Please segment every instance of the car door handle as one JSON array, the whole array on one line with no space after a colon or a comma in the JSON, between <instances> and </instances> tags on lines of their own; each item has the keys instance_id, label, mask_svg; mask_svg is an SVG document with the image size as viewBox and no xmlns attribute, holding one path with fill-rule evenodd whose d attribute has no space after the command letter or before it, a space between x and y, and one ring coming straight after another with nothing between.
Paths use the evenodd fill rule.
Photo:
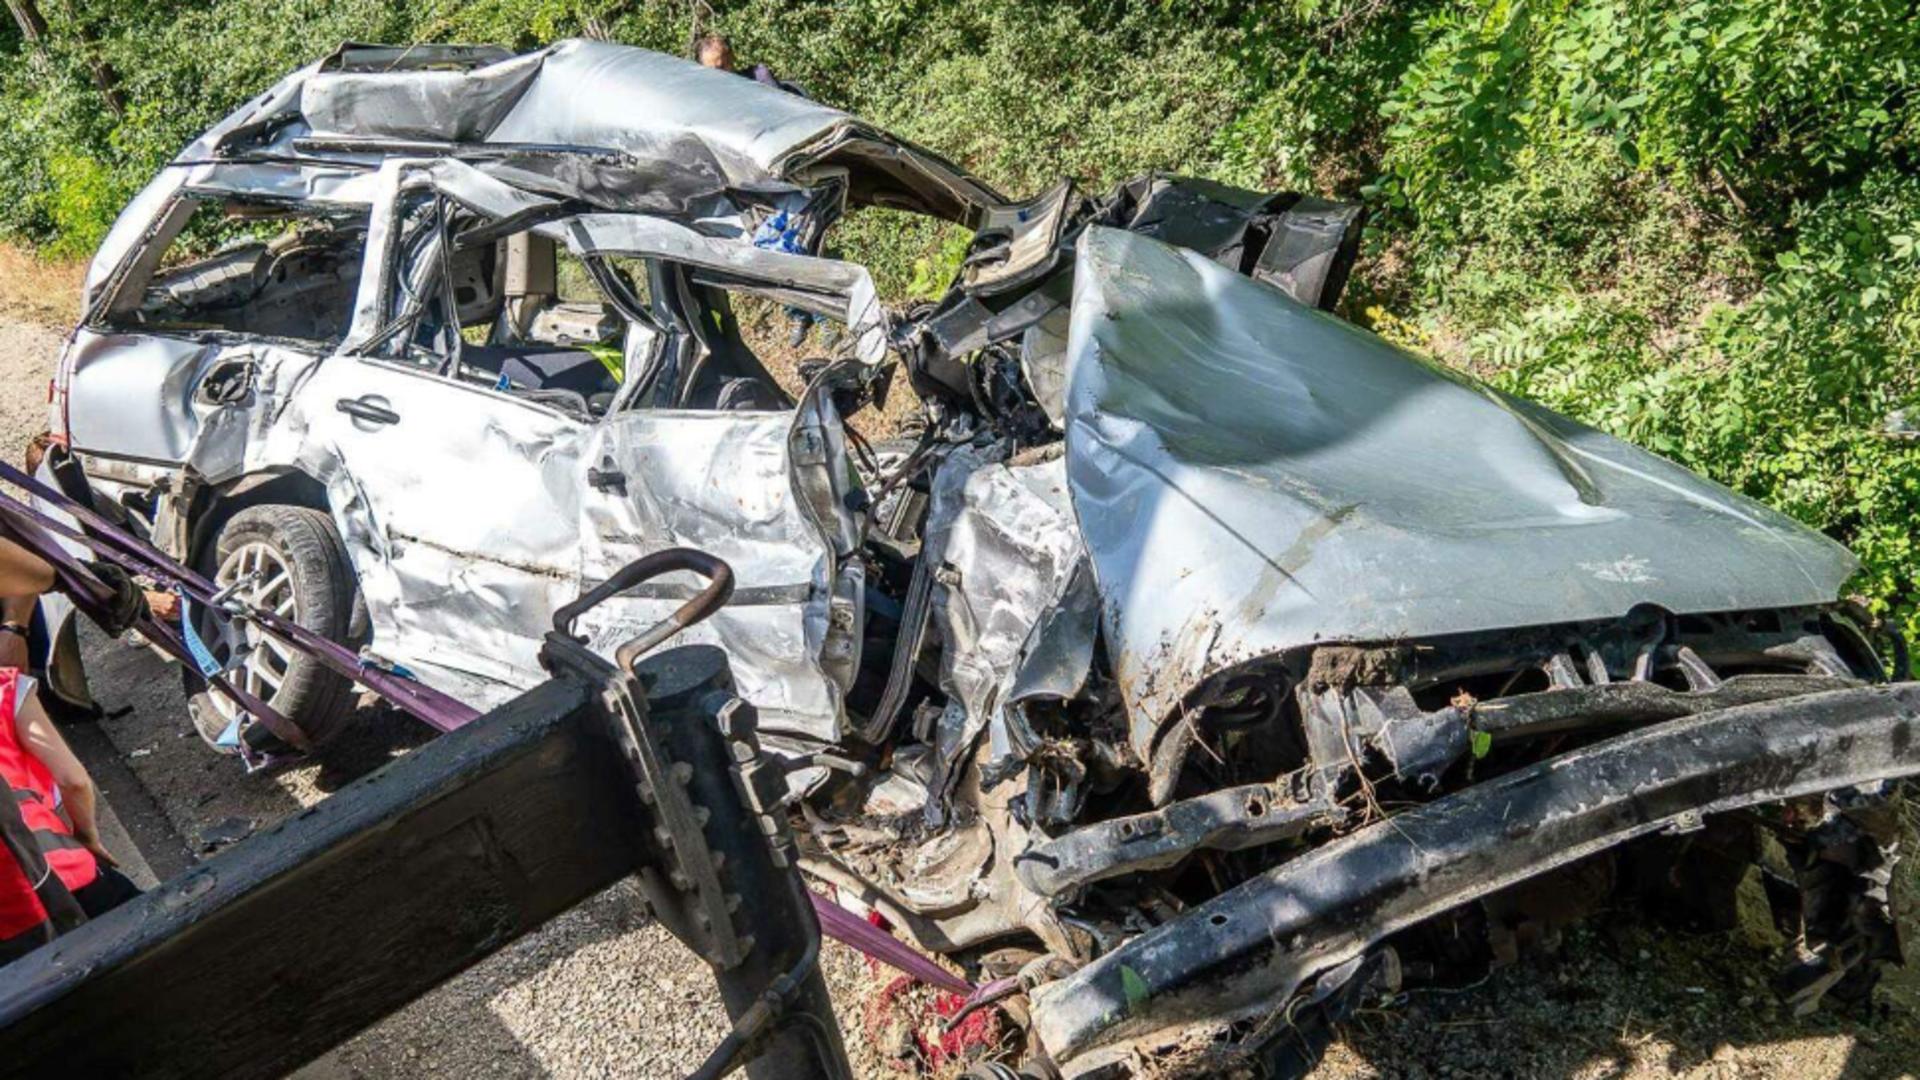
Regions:
<instances>
[{"instance_id":1,"label":"car door handle","mask_svg":"<svg viewBox=\"0 0 1920 1080\"><path fill-rule=\"evenodd\" d=\"M610 459L606 459L601 468L588 467L587 480L589 486L597 491L608 492L623 496L627 495L626 475L618 469Z\"/></svg>"},{"instance_id":2,"label":"car door handle","mask_svg":"<svg viewBox=\"0 0 1920 1080\"><path fill-rule=\"evenodd\" d=\"M335 403L338 411L373 424L394 424L400 420L400 416L387 407L381 399L369 398L341 398Z\"/></svg>"}]
</instances>

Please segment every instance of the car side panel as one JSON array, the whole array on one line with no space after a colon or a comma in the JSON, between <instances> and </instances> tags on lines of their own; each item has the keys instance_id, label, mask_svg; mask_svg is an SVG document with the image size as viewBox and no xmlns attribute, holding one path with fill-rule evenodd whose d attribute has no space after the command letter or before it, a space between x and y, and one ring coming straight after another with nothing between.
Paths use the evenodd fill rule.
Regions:
<instances>
[{"instance_id":1,"label":"car side panel","mask_svg":"<svg viewBox=\"0 0 1920 1080\"><path fill-rule=\"evenodd\" d=\"M96 331L84 328L75 332L64 361L68 435L74 448L88 453L157 462L183 461L199 425L191 401L204 373L230 348L214 343L159 336Z\"/></svg>"},{"instance_id":2,"label":"car side panel","mask_svg":"<svg viewBox=\"0 0 1920 1080\"><path fill-rule=\"evenodd\" d=\"M675 637L675 643L712 642L726 649L742 696L757 705L762 732L828 743L840 737L843 695L857 661L861 563L840 558L807 503L802 474L827 470L829 445L818 429L823 418L817 401L793 412L647 410L621 414L597 427L584 462L601 473L603 487L582 489L581 564L589 587L643 554L678 546L694 547L726 560L735 572L736 590L725 609ZM607 654L670 614L700 587L693 574L676 573L616 597L586 614L577 628L596 650ZM603 486L609 471L622 478L619 490Z\"/></svg>"}]
</instances>

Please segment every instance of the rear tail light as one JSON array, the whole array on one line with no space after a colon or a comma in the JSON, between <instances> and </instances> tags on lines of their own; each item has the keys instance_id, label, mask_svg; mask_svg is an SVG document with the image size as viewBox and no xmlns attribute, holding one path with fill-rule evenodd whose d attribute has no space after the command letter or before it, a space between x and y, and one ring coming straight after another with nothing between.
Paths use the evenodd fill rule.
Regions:
<instances>
[{"instance_id":1,"label":"rear tail light","mask_svg":"<svg viewBox=\"0 0 1920 1080\"><path fill-rule=\"evenodd\" d=\"M69 418L68 414L69 394L63 379L65 373L62 369L56 373L49 383L47 425L53 441L61 445L68 445Z\"/></svg>"}]
</instances>

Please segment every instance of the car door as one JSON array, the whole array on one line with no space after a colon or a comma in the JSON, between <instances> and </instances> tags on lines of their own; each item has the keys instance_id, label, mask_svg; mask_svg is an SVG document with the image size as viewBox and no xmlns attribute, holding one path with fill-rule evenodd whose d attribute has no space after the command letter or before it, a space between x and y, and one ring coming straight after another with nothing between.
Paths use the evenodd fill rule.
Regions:
<instances>
[{"instance_id":1,"label":"car door","mask_svg":"<svg viewBox=\"0 0 1920 1080\"><path fill-rule=\"evenodd\" d=\"M693 547L725 560L736 573L735 593L726 608L675 640L718 643L728 651L740 694L759 708L762 730L825 743L839 737L842 698L857 664L863 566L835 547L809 503L809 490L834 491L833 472L846 466L831 407L817 398L791 411L723 411L642 410L619 414L594 429L584 456L602 482L581 492L580 566L589 587L641 555L672 547ZM674 574L615 598L589 613L579 627L596 650L607 652L670 614L701 585L692 574Z\"/></svg>"},{"instance_id":2,"label":"car door","mask_svg":"<svg viewBox=\"0 0 1920 1080\"><path fill-rule=\"evenodd\" d=\"M577 475L587 419L462 366L462 321L485 322L486 304L473 315L467 285L441 258L453 240L454 203L443 197L448 183L459 184L463 225L478 230L526 206L516 193L451 162L413 171L401 167L375 207L368 246L382 261L367 270L352 332L341 353L320 364L299 390L296 410L306 454L323 481L367 605L377 655L478 706L492 705L543 679L536 653L555 609L579 594Z\"/></svg>"},{"instance_id":3,"label":"car door","mask_svg":"<svg viewBox=\"0 0 1920 1080\"><path fill-rule=\"evenodd\" d=\"M574 485L586 425L547 407L395 362L371 358L339 357L321 366L301 392L303 414L313 421L307 438L333 458L326 480L329 498L368 607L375 653L478 707L494 704L543 679L537 660L540 638L552 623L552 611L580 593L577 548L579 521Z\"/></svg>"},{"instance_id":4,"label":"car door","mask_svg":"<svg viewBox=\"0 0 1920 1080\"><path fill-rule=\"evenodd\" d=\"M726 608L674 640L712 642L727 650L740 694L758 708L763 733L801 745L831 743L842 734L843 699L859 663L865 566L858 557L860 481L848 458L844 430L830 398L834 378L825 374L793 401L772 386L741 393L740 380L758 381L743 367L729 364L714 329L726 322L721 311L700 302L718 292L715 280L760 286L854 324L853 339L870 360L880 355L877 310L864 270L833 261L756 251L734 242L708 240L664 221L599 216L574 221L566 236L575 252L632 255L656 260L653 301L665 331L653 370L630 370L620 407L594 427L582 456L580 566L589 587L641 555L675 546L695 547L726 560L735 572L736 590ZM606 602L579 624L595 648L607 652L670 614L701 585L693 574L674 574ZM700 388L700 370L725 385ZM670 374L679 381L677 396L664 390Z\"/></svg>"}]
</instances>

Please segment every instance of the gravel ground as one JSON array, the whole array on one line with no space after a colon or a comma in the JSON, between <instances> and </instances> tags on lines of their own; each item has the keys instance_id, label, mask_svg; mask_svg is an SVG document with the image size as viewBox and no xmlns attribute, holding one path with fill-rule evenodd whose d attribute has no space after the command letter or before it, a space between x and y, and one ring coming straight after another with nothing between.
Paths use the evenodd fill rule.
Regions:
<instances>
[{"instance_id":1,"label":"gravel ground","mask_svg":"<svg viewBox=\"0 0 1920 1080\"><path fill-rule=\"evenodd\" d=\"M1873 1016L1785 1018L1764 988L1773 961L1761 942L1650 931L1639 919L1623 914L1571 935L1559 961L1523 964L1459 992L1417 994L1392 1009L1363 1012L1314 1075L1320 1080L1368 1077L1533 1076L1578 1078L1733 1077L1912 1077L1920 1064L1920 979L1910 970L1893 979ZM456 1076L675 1077L696 1065L722 1034L724 1021L704 966L641 914L630 884L621 884L581 905L301 1071L308 1078ZM106 740L195 856L303 807L423 741L419 728L374 706L361 709L362 724L319 762L252 777L203 748L186 723L177 674L152 654L94 637L86 643L92 685L105 706L133 710L101 724ZM43 325L49 305L8 307L0 287L0 453L43 427L46 382L61 335ZM862 1077L917 1075L902 1066L903 1024L871 1024L870 1005L890 978L845 949L829 945L824 963ZM904 1025L925 1025L924 1012L909 1012Z\"/></svg>"}]
</instances>

